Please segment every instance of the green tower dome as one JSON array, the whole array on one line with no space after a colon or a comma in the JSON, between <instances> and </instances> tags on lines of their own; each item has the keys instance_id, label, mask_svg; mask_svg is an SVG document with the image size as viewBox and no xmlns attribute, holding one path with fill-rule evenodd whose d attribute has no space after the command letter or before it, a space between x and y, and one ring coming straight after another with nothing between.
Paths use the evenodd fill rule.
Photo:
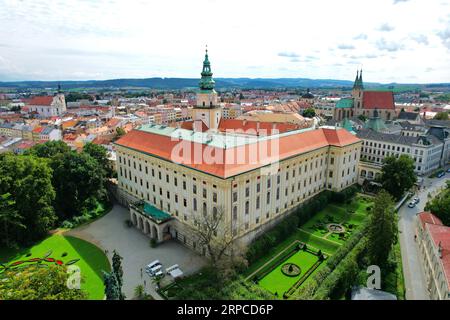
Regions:
<instances>
[{"instance_id":1,"label":"green tower dome","mask_svg":"<svg viewBox=\"0 0 450 320\"><path fill-rule=\"evenodd\" d=\"M210 91L214 90L215 83L213 79L212 78L213 73L211 71L211 67L210 62L208 56L208 51L206 48L205 58L203 62L203 68L201 74L201 79L199 83L199 86L202 91Z\"/></svg>"}]
</instances>

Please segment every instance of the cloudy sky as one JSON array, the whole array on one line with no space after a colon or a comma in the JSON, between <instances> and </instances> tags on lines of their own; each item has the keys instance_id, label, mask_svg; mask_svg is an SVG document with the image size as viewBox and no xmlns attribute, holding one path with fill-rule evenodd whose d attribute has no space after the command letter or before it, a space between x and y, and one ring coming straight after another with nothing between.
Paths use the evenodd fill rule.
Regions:
<instances>
[{"instance_id":1,"label":"cloudy sky","mask_svg":"<svg viewBox=\"0 0 450 320\"><path fill-rule=\"evenodd\" d=\"M58 0L25 1L0 0L0 81L21 80L63 80L162 77L199 77L205 47L207 43L215 77L300 77L320 79L353 79L357 68L363 67L365 81L414 83L437 82L450 82L450 1L446 0L301 0L140 0Z\"/></svg>"}]
</instances>

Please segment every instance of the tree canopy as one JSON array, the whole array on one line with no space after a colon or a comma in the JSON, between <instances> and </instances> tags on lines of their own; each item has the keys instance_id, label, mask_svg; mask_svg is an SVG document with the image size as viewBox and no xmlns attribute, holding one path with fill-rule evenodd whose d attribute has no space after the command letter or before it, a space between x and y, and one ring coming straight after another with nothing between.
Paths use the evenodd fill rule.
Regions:
<instances>
[{"instance_id":1,"label":"tree canopy","mask_svg":"<svg viewBox=\"0 0 450 320\"><path fill-rule=\"evenodd\" d=\"M417 178L414 171L415 167L414 160L407 155L402 155L398 158L392 156L386 157L383 162L382 173L380 179L384 189L390 193L398 201L408 189L409 190L415 183Z\"/></svg>"},{"instance_id":2,"label":"tree canopy","mask_svg":"<svg viewBox=\"0 0 450 320\"><path fill-rule=\"evenodd\" d=\"M430 211L438 217L445 225L450 226L450 181L447 181L447 186L445 190L444 190L438 195L426 204L425 210Z\"/></svg>"},{"instance_id":3,"label":"tree canopy","mask_svg":"<svg viewBox=\"0 0 450 320\"><path fill-rule=\"evenodd\" d=\"M397 236L397 222L393 198L389 193L384 190L381 190L376 197L374 201L374 206L370 218L370 223L368 229L368 240L367 244L368 256L370 263L375 265L382 266L386 264L389 254Z\"/></svg>"},{"instance_id":4,"label":"tree canopy","mask_svg":"<svg viewBox=\"0 0 450 320\"><path fill-rule=\"evenodd\" d=\"M303 111L303 116L308 118L312 118L315 117L316 114L314 109L312 108L308 108Z\"/></svg>"},{"instance_id":5,"label":"tree canopy","mask_svg":"<svg viewBox=\"0 0 450 320\"><path fill-rule=\"evenodd\" d=\"M5 281L0 281L0 300L85 300L88 296L86 292L82 289L74 289L67 286L70 275L65 266L51 265L44 267L36 265L24 268L19 272L16 270L7 271L2 277Z\"/></svg>"},{"instance_id":6,"label":"tree canopy","mask_svg":"<svg viewBox=\"0 0 450 320\"><path fill-rule=\"evenodd\" d=\"M45 159L38 158L31 156L19 156L9 153L0 156L0 195L2 195L2 206L7 207L10 212L8 213L3 212L5 220L20 215L18 219L23 226L11 221L8 224L8 233L11 237L7 239L22 244L26 244L36 240L44 236L54 225L57 219L53 208L52 203L55 198L55 192L51 182L52 176L52 171ZM5 194L10 194L10 196L5 196Z\"/></svg>"}]
</instances>

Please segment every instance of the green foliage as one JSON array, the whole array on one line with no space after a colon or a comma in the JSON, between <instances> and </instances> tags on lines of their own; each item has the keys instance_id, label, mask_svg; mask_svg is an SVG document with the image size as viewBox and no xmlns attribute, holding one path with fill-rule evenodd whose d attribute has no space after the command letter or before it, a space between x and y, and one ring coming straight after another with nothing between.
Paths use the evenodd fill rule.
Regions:
<instances>
[{"instance_id":1,"label":"green foliage","mask_svg":"<svg viewBox=\"0 0 450 320\"><path fill-rule=\"evenodd\" d=\"M221 277L216 269L208 267L201 270L201 272L178 281L177 282L179 288L175 292L175 298L182 300L189 300L193 299L198 300L263 300L273 299L273 296L266 290L250 282L246 282L241 276L224 282L222 277Z\"/></svg>"},{"instance_id":2,"label":"green foliage","mask_svg":"<svg viewBox=\"0 0 450 320\"><path fill-rule=\"evenodd\" d=\"M134 294L137 299L142 299L145 295L145 289L143 285L139 285L137 286L136 286L134 290Z\"/></svg>"},{"instance_id":3,"label":"green foliage","mask_svg":"<svg viewBox=\"0 0 450 320\"><path fill-rule=\"evenodd\" d=\"M91 143L87 143L83 148L83 153L85 153L89 155L97 161L102 168L104 172L104 176L109 177L113 176L113 172L109 163L107 151L104 147Z\"/></svg>"},{"instance_id":4,"label":"green foliage","mask_svg":"<svg viewBox=\"0 0 450 320\"><path fill-rule=\"evenodd\" d=\"M449 117L448 112L438 112L434 117L433 119L438 120L449 120Z\"/></svg>"},{"instance_id":5,"label":"green foliage","mask_svg":"<svg viewBox=\"0 0 450 320\"><path fill-rule=\"evenodd\" d=\"M67 283L70 275L65 266L49 265L46 268L35 265L23 269L19 272L15 271L8 271L1 277L4 278L0 282L0 300L83 300L87 299L87 293L81 289L72 289L68 288Z\"/></svg>"},{"instance_id":6,"label":"green foliage","mask_svg":"<svg viewBox=\"0 0 450 320\"><path fill-rule=\"evenodd\" d=\"M13 236L13 231L19 229L25 229L26 227L22 222L24 218L19 214L16 208L16 204L9 192L4 194L0 195L0 229L2 231L0 239L0 243L4 244L8 248L18 246Z\"/></svg>"},{"instance_id":7,"label":"green foliage","mask_svg":"<svg viewBox=\"0 0 450 320\"><path fill-rule=\"evenodd\" d=\"M366 240L363 238L345 257L327 277L323 281L314 294L314 299L324 300L327 299L338 299L351 289L359 272L359 262L364 253L366 245Z\"/></svg>"},{"instance_id":8,"label":"green foliage","mask_svg":"<svg viewBox=\"0 0 450 320\"><path fill-rule=\"evenodd\" d=\"M447 181L447 186L445 190L444 190L438 195L426 204L425 210L430 211L438 217L442 221L444 225L450 226L450 181Z\"/></svg>"},{"instance_id":9,"label":"green foliage","mask_svg":"<svg viewBox=\"0 0 450 320\"><path fill-rule=\"evenodd\" d=\"M7 199L8 203L2 204L14 212L6 215L15 215L15 211L20 217L18 221L26 227L16 224L9 224L8 228L8 232L11 237L7 239L20 244L27 244L43 237L54 225L57 219L52 206L52 203L55 198L55 192L52 186L51 181L52 172L45 159L38 158L31 156L18 156L9 153L0 155L0 195L11 194Z\"/></svg>"},{"instance_id":10,"label":"green foliage","mask_svg":"<svg viewBox=\"0 0 450 320\"><path fill-rule=\"evenodd\" d=\"M60 218L65 219L74 217L83 213L83 210L91 210L95 208L97 204L97 200L105 200L107 197L104 172L97 161L89 155L85 153L67 152L68 153L59 154L52 158L51 165L53 169L53 185L56 192L55 207Z\"/></svg>"},{"instance_id":11,"label":"green foliage","mask_svg":"<svg viewBox=\"0 0 450 320\"><path fill-rule=\"evenodd\" d=\"M68 102L75 102L79 100L86 100L93 101L94 99L91 95L77 92L71 92L65 95L65 101Z\"/></svg>"},{"instance_id":12,"label":"green foliage","mask_svg":"<svg viewBox=\"0 0 450 320\"><path fill-rule=\"evenodd\" d=\"M308 118L312 118L315 117L316 114L314 109L312 108L308 108L303 111L303 116Z\"/></svg>"},{"instance_id":13,"label":"green foliage","mask_svg":"<svg viewBox=\"0 0 450 320\"><path fill-rule=\"evenodd\" d=\"M393 198L386 191L381 190L374 201L374 207L371 214L367 237L368 237L368 253L369 263L374 265L383 266L387 263L388 256L397 237L397 222Z\"/></svg>"},{"instance_id":14,"label":"green foliage","mask_svg":"<svg viewBox=\"0 0 450 320\"><path fill-rule=\"evenodd\" d=\"M112 268L113 268L112 272L116 280L116 284L118 288L119 292L119 299L124 301L125 297L125 296L121 290L121 289L123 285L123 270L121 264L121 260L123 259L114 249L113 253L112 262Z\"/></svg>"},{"instance_id":15,"label":"green foliage","mask_svg":"<svg viewBox=\"0 0 450 320\"><path fill-rule=\"evenodd\" d=\"M42 144L38 144L29 149L30 150L25 151L25 154L28 154L36 156L42 158L46 158L50 159L55 156L59 154L66 153L71 151L70 147L64 142L62 141L48 141Z\"/></svg>"},{"instance_id":16,"label":"green foliage","mask_svg":"<svg viewBox=\"0 0 450 320\"><path fill-rule=\"evenodd\" d=\"M416 175L414 171L415 167L414 160L410 156L406 155L402 155L398 158L394 157L395 156L386 157L383 162L382 172L381 177L381 181L383 188L391 194L396 200L400 200L404 193L408 190L415 184L416 180Z\"/></svg>"},{"instance_id":17,"label":"green foliage","mask_svg":"<svg viewBox=\"0 0 450 320\"><path fill-rule=\"evenodd\" d=\"M116 277L113 271L109 273L104 271L102 271L103 275L105 290L106 300L120 300L121 295L121 291Z\"/></svg>"}]
</instances>

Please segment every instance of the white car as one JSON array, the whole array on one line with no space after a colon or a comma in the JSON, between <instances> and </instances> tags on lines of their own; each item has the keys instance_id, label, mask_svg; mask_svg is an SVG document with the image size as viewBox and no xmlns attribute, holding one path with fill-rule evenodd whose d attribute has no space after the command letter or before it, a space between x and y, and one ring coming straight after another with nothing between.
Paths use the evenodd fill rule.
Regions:
<instances>
[{"instance_id":1,"label":"white car","mask_svg":"<svg viewBox=\"0 0 450 320\"><path fill-rule=\"evenodd\" d=\"M418 197L414 197L412 201L416 204L420 202L420 199Z\"/></svg>"},{"instance_id":2,"label":"white car","mask_svg":"<svg viewBox=\"0 0 450 320\"><path fill-rule=\"evenodd\" d=\"M414 202L410 202L408 205L409 208L414 208L415 207L415 203Z\"/></svg>"}]
</instances>

